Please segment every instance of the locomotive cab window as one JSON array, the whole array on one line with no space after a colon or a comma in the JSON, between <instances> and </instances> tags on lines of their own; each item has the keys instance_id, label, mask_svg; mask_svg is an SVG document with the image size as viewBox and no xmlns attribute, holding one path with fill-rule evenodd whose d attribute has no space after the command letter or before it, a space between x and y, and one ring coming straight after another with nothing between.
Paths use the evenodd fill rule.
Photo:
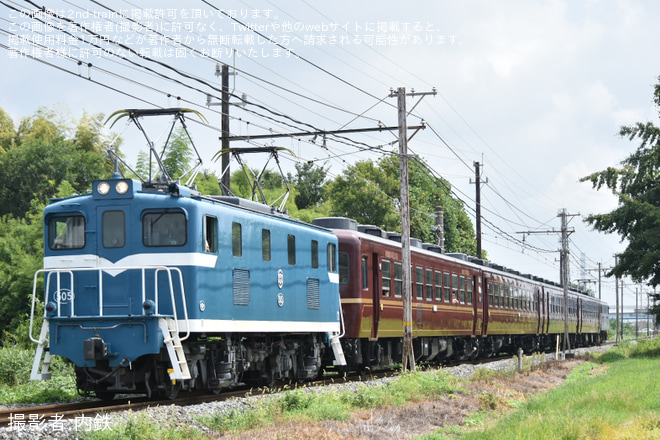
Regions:
<instances>
[{"instance_id":1,"label":"locomotive cab window","mask_svg":"<svg viewBox=\"0 0 660 440\"><path fill-rule=\"evenodd\" d=\"M217 218L210 216L204 216L204 240L205 252L216 253L218 249L217 224Z\"/></svg>"},{"instance_id":2,"label":"locomotive cab window","mask_svg":"<svg viewBox=\"0 0 660 440\"><path fill-rule=\"evenodd\" d=\"M102 213L102 239L103 247L108 248L122 248L125 244L125 213L122 211L109 210Z\"/></svg>"},{"instance_id":3,"label":"locomotive cab window","mask_svg":"<svg viewBox=\"0 0 660 440\"><path fill-rule=\"evenodd\" d=\"M328 267L328 271L331 272L337 272L337 266L336 245L333 243L328 243L327 247Z\"/></svg>"},{"instance_id":4,"label":"locomotive cab window","mask_svg":"<svg viewBox=\"0 0 660 440\"><path fill-rule=\"evenodd\" d=\"M186 244L187 238L187 225L185 216L183 212L171 211L149 212L144 214L142 223L143 225L143 242L145 246L151 247L174 246L182 246Z\"/></svg>"},{"instance_id":5,"label":"locomotive cab window","mask_svg":"<svg viewBox=\"0 0 660 440\"><path fill-rule=\"evenodd\" d=\"M83 215L73 215L69 216L60 216L50 218L48 225L48 241L50 249L56 250L77 249L82 249L85 245L85 221Z\"/></svg>"}]
</instances>

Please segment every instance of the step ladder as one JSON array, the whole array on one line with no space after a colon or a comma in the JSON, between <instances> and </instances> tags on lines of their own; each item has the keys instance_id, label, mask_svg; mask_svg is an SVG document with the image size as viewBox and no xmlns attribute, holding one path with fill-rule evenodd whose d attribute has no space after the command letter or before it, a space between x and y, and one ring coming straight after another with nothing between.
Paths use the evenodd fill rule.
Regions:
<instances>
[{"instance_id":1,"label":"step ladder","mask_svg":"<svg viewBox=\"0 0 660 440\"><path fill-rule=\"evenodd\" d=\"M51 357L50 350L48 346L49 326L49 321L44 319L42 326L37 348L34 359L30 377L31 380L51 380L51 374L49 371ZM39 372L41 366L41 372Z\"/></svg>"},{"instance_id":2,"label":"step ladder","mask_svg":"<svg viewBox=\"0 0 660 440\"><path fill-rule=\"evenodd\" d=\"M169 374L171 380L186 380L191 379L191 375L188 366L184 351L178 333L178 328L174 319L170 318L159 318L159 327L163 335L164 340L163 341L167 349L172 366L172 370Z\"/></svg>"},{"instance_id":3,"label":"step ladder","mask_svg":"<svg viewBox=\"0 0 660 440\"><path fill-rule=\"evenodd\" d=\"M334 365L342 365L342 366L347 364L345 358L341 344L340 339L340 335L337 333L330 333L329 337L335 358L333 362Z\"/></svg>"}]
</instances>

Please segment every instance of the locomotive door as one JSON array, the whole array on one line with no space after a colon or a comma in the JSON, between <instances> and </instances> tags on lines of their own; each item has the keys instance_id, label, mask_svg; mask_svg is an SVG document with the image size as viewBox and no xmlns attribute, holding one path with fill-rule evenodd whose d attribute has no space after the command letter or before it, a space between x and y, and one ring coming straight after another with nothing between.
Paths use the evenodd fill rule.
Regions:
<instances>
[{"instance_id":1,"label":"locomotive door","mask_svg":"<svg viewBox=\"0 0 660 440\"><path fill-rule=\"evenodd\" d=\"M372 325L370 340L375 341L378 339L378 331L380 319L381 306L380 299L381 294L380 269L379 253L372 253L372 292L373 302Z\"/></svg>"},{"instance_id":2,"label":"locomotive door","mask_svg":"<svg viewBox=\"0 0 660 440\"><path fill-rule=\"evenodd\" d=\"M131 255L131 241L128 234L127 225L130 218L130 207L126 205L115 205L97 208L97 220L96 235L98 262L98 267L124 267L131 264L125 259ZM97 287L101 292L96 292L102 304L100 314L104 315L131 314L129 296L131 286L141 285L139 279L131 279L136 277L136 271L118 271L104 270L102 276L102 285ZM134 306L140 307L140 300Z\"/></svg>"}]
</instances>

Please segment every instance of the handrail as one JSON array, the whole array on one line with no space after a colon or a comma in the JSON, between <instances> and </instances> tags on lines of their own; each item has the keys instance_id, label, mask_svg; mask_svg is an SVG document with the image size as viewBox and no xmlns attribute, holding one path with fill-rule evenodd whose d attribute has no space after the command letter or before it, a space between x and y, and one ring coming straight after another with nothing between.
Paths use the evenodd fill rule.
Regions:
<instances>
[{"instance_id":1,"label":"handrail","mask_svg":"<svg viewBox=\"0 0 660 440\"><path fill-rule=\"evenodd\" d=\"M74 277L74 272L98 272L99 304L99 317L103 317L103 309L104 305L102 276L102 272L119 271L130 271L137 270L141 271L142 304L147 300L146 283L147 271L154 271L154 281L153 291L155 306L155 313L159 315L159 289L158 274L164 272L167 277L167 282L170 292L170 298L177 332L179 332L177 307L172 272L178 273L180 293L182 302L183 314L185 325L185 335L181 340L187 339L190 334L190 329L182 271L178 267L156 266L126 266L124 267L70 268L56 269L41 269L35 272L33 280L33 288L29 330L29 338L36 343L43 343L33 337L38 278L41 274L45 274L44 300L44 307L48 302L48 294L50 290L52 276L56 276L57 292L61 292L61 280L62 274L68 274L70 278L70 289L72 293L71 306L71 315L76 317L74 305L75 300ZM57 316L61 318L61 295L57 296ZM142 314L146 316L146 311L142 308ZM44 319L48 312L44 309Z\"/></svg>"}]
</instances>

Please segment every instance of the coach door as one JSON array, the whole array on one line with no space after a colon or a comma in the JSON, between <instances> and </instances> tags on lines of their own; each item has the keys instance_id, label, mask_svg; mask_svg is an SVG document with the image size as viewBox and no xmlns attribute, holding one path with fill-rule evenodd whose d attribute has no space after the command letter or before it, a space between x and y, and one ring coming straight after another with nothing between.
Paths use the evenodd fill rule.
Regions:
<instances>
[{"instance_id":1,"label":"coach door","mask_svg":"<svg viewBox=\"0 0 660 440\"><path fill-rule=\"evenodd\" d=\"M482 335L485 336L488 334L489 313L489 309L491 306L489 298L492 296L492 292L488 291L489 286L487 274L483 274L478 276L482 281L482 291L484 292L482 296L483 301L482 304L483 315L482 320Z\"/></svg>"},{"instance_id":2,"label":"coach door","mask_svg":"<svg viewBox=\"0 0 660 440\"><path fill-rule=\"evenodd\" d=\"M97 207L97 253L99 257L98 267L124 267L130 265L126 257L131 256L131 241L128 237L128 221L130 217L130 207L126 205L114 205L110 207ZM130 310L129 292L132 285L140 285L139 279L131 280L136 276L135 271L120 271L104 270L102 278L102 284L94 293L102 304L101 315L107 315L128 314L139 311L140 301L135 301L137 310Z\"/></svg>"},{"instance_id":3,"label":"coach door","mask_svg":"<svg viewBox=\"0 0 660 440\"><path fill-rule=\"evenodd\" d=\"M544 332L545 317L544 314L544 305L542 288L537 287L535 293L536 297L537 309L537 327L536 334L543 334Z\"/></svg>"},{"instance_id":4,"label":"coach door","mask_svg":"<svg viewBox=\"0 0 660 440\"><path fill-rule=\"evenodd\" d=\"M373 302L372 325L370 340L374 341L378 339L378 333L380 318L381 305L380 301L381 291L380 269L379 253L372 253L372 268L371 272L372 276L372 294ZM366 257L363 257L363 273L366 278L368 276L365 270L368 272L368 262L366 261Z\"/></svg>"},{"instance_id":5,"label":"coach door","mask_svg":"<svg viewBox=\"0 0 660 440\"><path fill-rule=\"evenodd\" d=\"M483 278L481 274L473 277L474 290L473 295L474 312L475 316L473 331L473 335L478 336L486 336L486 327L485 318L487 315L486 303L485 299Z\"/></svg>"}]
</instances>

